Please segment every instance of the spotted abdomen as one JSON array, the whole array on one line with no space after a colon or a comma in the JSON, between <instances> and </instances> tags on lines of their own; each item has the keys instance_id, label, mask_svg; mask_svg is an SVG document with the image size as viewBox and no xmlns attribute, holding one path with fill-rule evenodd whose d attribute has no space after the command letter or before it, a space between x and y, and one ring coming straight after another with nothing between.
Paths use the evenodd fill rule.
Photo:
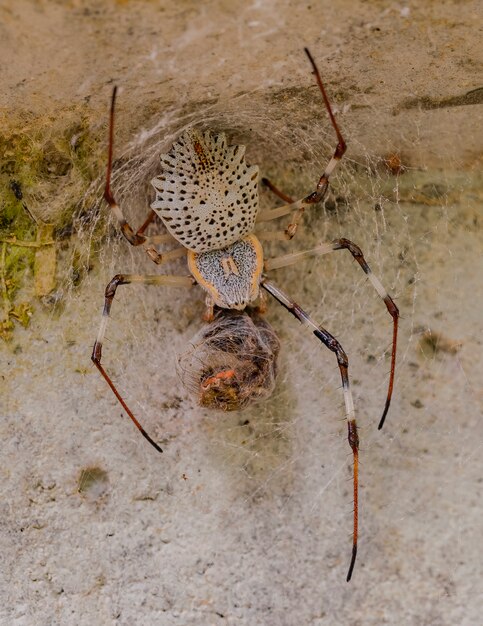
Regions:
<instances>
[{"instance_id":1,"label":"spotted abdomen","mask_svg":"<svg viewBox=\"0 0 483 626\"><path fill-rule=\"evenodd\" d=\"M257 298L259 294L259 288L263 266L263 253L261 245L257 238L252 234L232 244L221 249L197 253L189 251L187 256L189 269L195 279L210 295L217 306L229 309L243 309Z\"/></svg>"},{"instance_id":2,"label":"spotted abdomen","mask_svg":"<svg viewBox=\"0 0 483 626\"><path fill-rule=\"evenodd\" d=\"M173 145L169 153L161 155L162 174L151 181L156 191L156 198L151 206L161 218L172 236L187 248L198 253L222 248L235 242L253 231L258 210L258 166L247 166L244 156L246 147L239 145L227 146L224 134L214 135L208 131L203 133L195 129L188 129Z\"/></svg>"}]
</instances>

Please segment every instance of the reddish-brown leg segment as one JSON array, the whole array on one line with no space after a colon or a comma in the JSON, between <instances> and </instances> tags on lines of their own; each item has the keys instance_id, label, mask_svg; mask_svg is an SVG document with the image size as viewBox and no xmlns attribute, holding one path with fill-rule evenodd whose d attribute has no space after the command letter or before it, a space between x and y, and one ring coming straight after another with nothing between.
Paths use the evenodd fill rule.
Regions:
<instances>
[{"instance_id":1,"label":"reddish-brown leg segment","mask_svg":"<svg viewBox=\"0 0 483 626\"><path fill-rule=\"evenodd\" d=\"M293 202L292 199L281 192L271 183L266 179L262 180L271 190L288 204L278 208L260 212L257 218L257 222L267 221L278 218L293 212L292 220L285 231L287 239L292 239L296 233L298 225L302 219L305 209L311 205L321 202L325 196L328 188L329 178L344 154L346 150L346 144L337 124L318 69L312 56L307 48L304 48L306 53L312 66L314 74L325 104L326 109L337 137L338 142L332 157L325 169L316 186L316 190L300 200Z\"/></svg>"},{"instance_id":2,"label":"reddish-brown leg segment","mask_svg":"<svg viewBox=\"0 0 483 626\"><path fill-rule=\"evenodd\" d=\"M357 555L358 531L358 461L359 441L353 401L349 383L348 366L348 358L337 339L326 330L315 322L302 308L271 282L264 280L261 286L267 291L285 308L304 325L310 328L315 336L330 350L336 355L337 361L341 376L348 428L348 441L353 453L354 510L353 525L353 543L351 560L347 578L347 582L351 579Z\"/></svg>"},{"instance_id":3,"label":"reddish-brown leg segment","mask_svg":"<svg viewBox=\"0 0 483 626\"><path fill-rule=\"evenodd\" d=\"M101 322L91 358L94 363L118 400L124 409L141 433L153 447L161 453L162 450L145 431L125 402L115 385L105 370L101 363L102 351L102 347L113 300L118 286L135 283L149 285L160 285L180 287L190 287L194 284L194 280L190 277L186 276L154 275L123 275L119 274L112 279L106 288L105 295L105 302Z\"/></svg>"},{"instance_id":4,"label":"reddish-brown leg segment","mask_svg":"<svg viewBox=\"0 0 483 626\"><path fill-rule=\"evenodd\" d=\"M157 215L155 211L151 209L151 210L144 222L138 229L136 232L137 235L142 235L151 223L156 219Z\"/></svg>"},{"instance_id":5,"label":"reddish-brown leg segment","mask_svg":"<svg viewBox=\"0 0 483 626\"><path fill-rule=\"evenodd\" d=\"M273 193L287 204L292 204L294 201L294 199L283 192L271 182L268 178L265 177L261 179L262 184L266 186Z\"/></svg>"}]
</instances>

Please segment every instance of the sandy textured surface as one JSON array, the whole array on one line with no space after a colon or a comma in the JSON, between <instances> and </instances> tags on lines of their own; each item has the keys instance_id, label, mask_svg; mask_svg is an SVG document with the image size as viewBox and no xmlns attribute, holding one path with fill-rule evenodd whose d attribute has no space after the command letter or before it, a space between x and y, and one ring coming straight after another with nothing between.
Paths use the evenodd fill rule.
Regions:
<instances>
[{"instance_id":1,"label":"sandy textured surface","mask_svg":"<svg viewBox=\"0 0 483 626\"><path fill-rule=\"evenodd\" d=\"M332 201L309 214L305 228L291 244L269 244L267 256L311 247L314 242L344 236L356 241L401 308L400 356L394 400L384 431L376 431L387 383L390 318L355 263L343 252L274 272L273 279L337 336L349 355L361 441L360 551L352 583L346 584L352 519L351 466L339 377L334 358L273 302L266 316L283 341L279 377L273 397L258 407L227 415L200 410L179 384L175 361L201 326L202 292L123 286L116 301L105 347L105 364L145 428L165 449L161 457L141 438L89 361L99 321L105 284L118 271L153 272L157 269L110 230L102 242L91 224L76 221L76 232L59 246L58 306L38 301L29 329L18 328L11 342L0 346L1 372L0 624L10 625L214 625L281 626L351 624L477 625L481 620L481 449L483 437L482 287L481 84L481 46L477 32L478 3L312 2L260 1L238 10L233 2L4 2L0 5L0 53L4 66L1 106L6 119L25 114L34 120L52 116L60 123L74 106L88 113L92 134L103 140L112 83L120 85L115 186L136 225L144 217L157 156L190 123L212 127L247 145L247 158L295 197L308 193L335 144L301 47L308 44L326 79L350 150L333 183ZM73 240L78 249L92 252L89 271L81 282L67 278ZM37 213L55 224L60 212L53 195L52 206L33 206ZM389 155L398 154L407 170L396 177L383 164ZM277 203L265 190L260 197L264 208ZM183 273L181 260L166 271Z\"/></svg>"}]
</instances>

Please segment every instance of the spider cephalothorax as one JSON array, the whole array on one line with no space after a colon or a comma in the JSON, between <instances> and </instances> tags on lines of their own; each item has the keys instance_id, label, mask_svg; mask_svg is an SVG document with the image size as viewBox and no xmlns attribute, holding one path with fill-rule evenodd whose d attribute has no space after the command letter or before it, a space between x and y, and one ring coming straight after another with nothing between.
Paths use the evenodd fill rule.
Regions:
<instances>
[{"instance_id":1,"label":"spider cephalothorax","mask_svg":"<svg viewBox=\"0 0 483 626\"><path fill-rule=\"evenodd\" d=\"M189 270L197 282L206 289L217 306L224 308L241 310L258 297L263 264L263 251L259 241L252 233L258 212L258 166L248 166L245 160L245 145L228 146L224 134L213 135L209 130L202 133L193 128L184 132L173 145L169 153L160 156L163 173L151 181L156 191L156 199L150 206L162 220L170 234L188 250L187 257Z\"/></svg>"},{"instance_id":2,"label":"spider cephalothorax","mask_svg":"<svg viewBox=\"0 0 483 626\"><path fill-rule=\"evenodd\" d=\"M189 270L195 279L208 293L216 305L222 308L242 310L249 304L258 298L263 266L263 252L261 244L255 235L251 234L231 244L220 249L199 253L188 251L187 257Z\"/></svg>"},{"instance_id":3,"label":"spider cephalothorax","mask_svg":"<svg viewBox=\"0 0 483 626\"><path fill-rule=\"evenodd\" d=\"M156 193L151 212L137 232L132 229L114 198L110 185L112 167L115 90L112 95L107 178L104 195L127 240L134 246L142 246L158 266L185 255L189 276L118 274L106 287L103 315L91 358L121 404L142 434L158 451L162 451L141 426L125 402L101 363L102 345L114 296L119 285L134 283L183 287L201 286L206 292L207 304L206 320L210 322L193 341L192 348L180 362L182 375L188 387L194 389L201 405L228 410L244 407L252 400L268 396L274 387L279 342L273 331L258 315L266 309L263 301L255 312L252 304L265 290L314 334L336 357L341 376L348 429L348 440L353 456L353 486L354 508L352 555L347 580L351 578L357 552L358 522L358 466L359 442L354 406L349 383L348 358L338 340L319 324L265 275L270 271L290 265L310 256L319 256L339 250L348 250L384 302L393 320L393 332L390 375L384 410L379 425L381 429L389 408L394 382L399 311L378 278L374 276L359 247L345 238L319 244L313 249L264 259L261 241L268 240L290 241L296 234L305 211L325 198L330 176L345 152L346 145L335 119L318 70L312 57L305 49L337 138L337 145L314 190L295 202L266 180L266 185L287 204L267 211L258 211L258 167L245 164L245 146L228 145L224 134L217 135L192 128L182 134L168 153L161 156L162 173L152 181ZM265 223L291 214L289 225L278 232L254 229ZM157 214L167 228L167 234L148 236L144 233ZM157 243L178 242L179 247L166 253L159 253ZM242 312L249 304L252 308L250 314ZM222 310L214 314L215 305Z\"/></svg>"}]
</instances>

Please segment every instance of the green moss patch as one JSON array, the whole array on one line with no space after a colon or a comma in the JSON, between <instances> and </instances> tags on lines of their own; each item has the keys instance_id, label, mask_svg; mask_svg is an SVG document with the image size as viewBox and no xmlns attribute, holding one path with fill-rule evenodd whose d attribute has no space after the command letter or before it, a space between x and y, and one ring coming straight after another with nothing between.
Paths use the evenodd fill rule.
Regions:
<instances>
[{"instance_id":1,"label":"green moss patch","mask_svg":"<svg viewBox=\"0 0 483 626\"><path fill-rule=\"evenodd\" d=\"M90 184L96 178L104 163L105 141L104 134L99 127L94 131L91 122L91 112L83 105L77 105L53 115L32 117L28 112L0 111L0 185L3 190L0 201L0 338L9 340L16 323L27 326L34 309L35 299L45 296L55 289L57 265L56 254L56 233L70 232L73 218L90 202L86 197Z\"/></svg>"}]
</instances>

